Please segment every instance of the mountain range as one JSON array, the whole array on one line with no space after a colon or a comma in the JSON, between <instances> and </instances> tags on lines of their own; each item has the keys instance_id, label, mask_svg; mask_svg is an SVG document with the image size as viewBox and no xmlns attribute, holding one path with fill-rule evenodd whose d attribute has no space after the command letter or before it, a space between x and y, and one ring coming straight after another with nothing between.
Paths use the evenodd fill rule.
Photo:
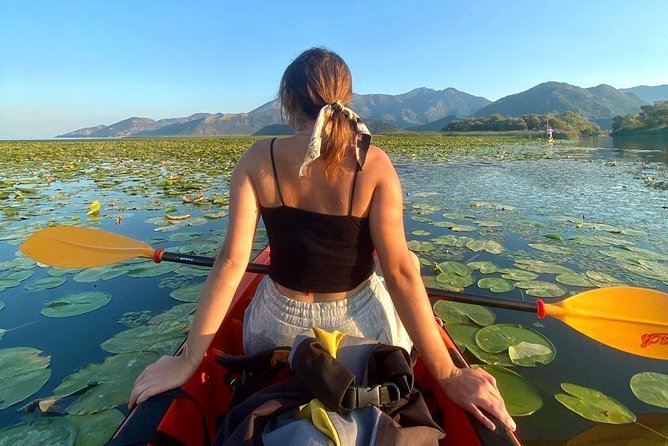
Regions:
<instances>
[{"instance_id":1,"label":"mountain range","mask_svg":"<svg viewBox=\"0 0 668 446\"><path fill-rule=\"evenodd\" d=\"M440 90L417 88L406 93L397 95L380 94L354 95L350 105L365 121L373 133L387 133L407 131L438 131L454 119L472 116L486 117L496 113L508 116L518 116L530 114L560 113L573 110L605 128L610 128L613 116L639 112L641 106L659 100L668 100L668 85L651 87L641 86L625 89L618 89L605 84L589 88L584 88L560 82L545 82L523 92L507 96L494 102L451 88ZM247 113L198 113L190 116L157 120L141 117L132 117L110 125L101 125L80 129L56 137L60 138L83 138L177 136L234 135L265 134L287 134L292 132L282 117L278 100L273 100Z\"/></svg>"}]
</instances>

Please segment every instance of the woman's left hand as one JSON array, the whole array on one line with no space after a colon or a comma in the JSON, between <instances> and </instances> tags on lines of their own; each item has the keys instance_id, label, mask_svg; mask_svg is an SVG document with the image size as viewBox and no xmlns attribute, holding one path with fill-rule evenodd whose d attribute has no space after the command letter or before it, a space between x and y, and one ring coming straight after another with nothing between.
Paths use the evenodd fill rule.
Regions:
<instances>
[{"instance_id":1,"label":"woman's left hand","mask_svg":"<svg viewBox=\"0 0 668 446\"><path fill-rule=\"evenodd\" d=\"M465 410L473 414L480 422L492 430L496 429L494 423L484 414L483 410L504 423L511 431L515 431L516 427L515 422L506 410L504 401L497 388L495 378L482 368L456 368L450 376L441 381L441 386L450 400Z\"/></svg>"},{"instance_id":2,"label":"woman's left hand","mask_svg":"<svg viewBox=\"0 0 668 446\"><path fill-rule=\"evenodd\" d=\"M198 364L194 364L188 360L184 354L177 356L163 356L154 363L150 365L137 377L129 400L128 407L131 408L136 404L140 404L152 396L181 386L189 379L197 368Z\"/></svg>"}]
</instances>

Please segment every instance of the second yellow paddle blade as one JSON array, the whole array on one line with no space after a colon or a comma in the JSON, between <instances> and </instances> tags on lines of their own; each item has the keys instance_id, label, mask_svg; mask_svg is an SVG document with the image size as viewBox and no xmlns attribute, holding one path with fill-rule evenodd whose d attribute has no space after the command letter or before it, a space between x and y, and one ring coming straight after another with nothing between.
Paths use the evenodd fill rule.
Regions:
<instances>
[{"instance_id":1,"label":"second yellow paddle blade","mask_svg":"<svg viewBox=\"0 0 668 446\"><path fill-rule=\"evenodd\" d=\"M584 334L598 341L625 352L656 359L668 360L668 294L656 290L632 287L611 287L590 290L553 304L545 304L546 315L557 318Z\"/></svg>"},{"instance_id":2,"label":"second yellow paddle blade","mask_svg":"<svg viewBox=\"0 0 668 446\"><path fill-rule=\"evenodd\" d=\"M27 256L39 262L52 266L67 268L86 268L102 266L117 263L137 257L153 258L153 250L148 244L110 232L88 228L61 226L46 228L38 231L27 239L19 248Z\"/></svg>"}]
</instances>

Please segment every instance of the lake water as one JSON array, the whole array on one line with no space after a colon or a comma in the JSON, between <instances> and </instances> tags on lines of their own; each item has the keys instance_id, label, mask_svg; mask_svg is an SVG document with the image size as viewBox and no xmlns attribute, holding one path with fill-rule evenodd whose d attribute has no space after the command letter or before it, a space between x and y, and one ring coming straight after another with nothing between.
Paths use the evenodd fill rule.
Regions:
<instances>
[{"instance_id":1,"label":"lake water","mask_svg":"<svg viewBox=\"0 0 668 446\"><path fill-rule=\"evenodd\" d=\"M16 260L17 246L27 235L49 224L78 224L116 232L159 246L212 256L224 237L226 179L232 162L249 139L233 142L223 139L187 140L91 141L12 144L0 141L0 268L0 328L7 330L0 340L0 351L18 346L35 348L50 356L50 378L36 393L0 412L0 428L31 419L35 414L21 415L16 409L34 399L49 397L64 379L85 365L99 363L111 355L99 346L118 333L134 325L146 326L149 318L184 302L168 297L173 290L204 280L204 272L183 267L154 277L136 277L143 263L125 264L115 278L86 277L75 271L63 272ZM500 268L518 269L518 261L539 261L561 265L576 272L594 271L612 276L623 284L668 291L668 278L656 273L668 267L668 141L643 139L622 140L607 138L549 144L539 141L427 137L421 138L377 137L378 144L389 149L404 187L406 234L423 261L423 276L435 276L433 265L442 262L490 261ZM638 372L668 373L668 363L622 353L581 335L563 323L549 318L538 322L534 315L494 309L497 323L519 323L546 336L556 348L555 361L534 367L512 367L538 390L544 406L530 416L516 418L520 437L526 444L561 445L574 438L588 430L606 428L569 411L554 398L563 382L594 388L618 400L638 416L641 422L668 435L668 410L641 402L629 389L629 379ZM97 310L73 317L51 318L39 313L53 299L85 291L101 291L111 294L111 301ZM474 270L475 282L466 287L466 293L533 301L522 287L497 295L475 284L486 275ZM642 250L641 260L655 266L654 273L638 275L620 253L621 246ZM665 444L665 439L634 423L613 435L635 435L648 441L642 444ZM494 241L504 248L501 253L476 252L465 246L470 239ZM58 273L65 279L59 286L32 292L25 286ZM90 218L85 215L92 199L103 203L101 218ZM183 203L182 196L196 197L201 190L208 200L201 206ZM182 222L165 222L164 214L192 216ZM560 284L568 296L587 288ZM538 273L540 280L557 284L556 274ZM11 274L20 283L2 281ZM173 339L160 345L168 351ZM218 149L233 144L233 152ZM258 250L263 241L262 233L257 243Z\"/></svg>"}]
</instances>

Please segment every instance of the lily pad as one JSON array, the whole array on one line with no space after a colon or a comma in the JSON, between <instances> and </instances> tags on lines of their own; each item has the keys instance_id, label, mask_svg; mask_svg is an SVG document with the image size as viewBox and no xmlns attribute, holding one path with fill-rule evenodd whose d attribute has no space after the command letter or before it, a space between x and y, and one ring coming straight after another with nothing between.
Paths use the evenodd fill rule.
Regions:
<instances>
[{"instance_id":1,"label":"lily pad","mask_svg":"<svg viewBox=\"0 0 668 446\"><path fill-rule=\"evenodd\" d=\"M176 270L182 266L176 263L162 262L158 264L151 264L130 269L128 272L128 276L136 278L141 278L154 277L172 272Z\"/></svg>"},{"instance_id":2,"label":"lily pad","mask_svg":"<svg viewBox=\"0 0 668 446\"><path fill-rule=\"evenodd\" d=\"M200 282L198 283L190 284L179 288L171 292L170 296L175 299L184 302L197 302L204 288L205 282Z\"/></svg>"},{"instance_id":3,"label":"lily pad","mask_svg":"<svg viewBox=\"0 0 668 446\"><path fill-rule=\"evenodd\" d=\"M148 365L154 362L161 356L157 352L145 351L140 353L136 352L108 357L102 364L90 364L64 379L62 383L54 390L54 394L58 396L70 395L79 390L89 387L89 382L94 381L98 384L84 393L68 406L67 410L71 414L85 415L103 411L127 402L135 379Z\"/></svg>"},{"instance_id":4,"label":"lily pad","mask_svg":"<svg viewBox=\"0 0 668 446\"><path fill-rule=\"evenodd\" d=\"M461 276L468 276L473 272L470 268L463 264L458 262L450 261L446 261L440 263L436 265L436 270L442 273L450 273Z\"/></svg>"},{"instance_id":5,"label":"lily pad","mask_svg":"<svg viewBox=\"0 0 668 446\"><path fill-rule=\"evenodd\" d=\"M435 248L432 242L426 241L420 241L412 240L407 243L408 248L412 251L419 252L426 252L433 251Z\"/></svg>"},{"instance_id":6,"label":"lily pad","mask_svg":"<svg viewBox=\"0 0 668 446\"><path fill-rule=\"evenodd\" d=\"M82 293L68 295L52 301L45 305L41 312L44 316L57 318L74 316L90 312L102 307L111 301L111 294L104 292L84 292Z\"/></svg>"},{"instance_id":7,"label":"lily pad","mask_svg":"<svg viewBox=\"0 0 668 446\"><path fill-rule=\"evenodd\" d=\"M495 241L491 240L482 240L478 239L467 242L466 247L475 252L487 252L493 254L501 254L505 250L503 246L499 243Z\"/></svg>"},{"instance_id":8,"label":"lily pad","mask_svg":"<svg viewBox=\"0 0 668 446\"><path fill-rule=\"evenodd\" d=\"M118 427L123 421L125 417L123 413L117 409L109 409L90 415L70 415L66 417L74 426L77 434L75 446L101 446L106 445L108 441L113 435Z\"/></svg>"},{"instance_id":9,"label":"lily pad","mask_svg":"<svg viewBox=\"0 0 668 446\"><path fill-rule=\"evenodd\" d=\"M41 351L30 347L14 347L0 350L0 409L4 409L16 403L21 401L40 390L47 381L51 375L51 370L48 369L50 358L49 356L40 356Z\"/></svg>"},{"instance_id":10,"label":"lily pad","mask_svg":"<svg viewBox=\"0 0 668 446\"><path fill-rule=\"evenodd\" d=\"M562 383L561 387L567 394L558 393L554 396L559 402L572 411L589 420L602 423L615 424L620 424L631 423L636 420L636 416L619 402L597 390L569 383Z\"/></svg>"},{"instance_id":11,"label":"lily pad","mask_svg":"<svg viewBox=\"0 0 668 446\"><path fill-rule=\"evenodd\" d=\"M477 224L481 227L499 227L503 226L503 222L499 221L489 220L484 220L482 221L476 221Z\"/></svg>"},{"instance_id":12,"label":"lily pad","mask_svg":"<svg viewBox=\"0 0 668 446\"><path fill-rule=\"evenodd\" d=\"M557 264L545 262L538 260L516 260L515 264L518 268L537 273L562 274L575 272L569 268Z\"/></svg>"},{"instance_id":13,"label":"lily pad","mask_svg":"<svg viewBox=\"0 0 668 446\"><path fill-rule=\"evenodd\" d=\"M473 232L478 230L478 228L474 226L468 225L456 225L450 228L452 231L459 232Z\"/></svg>"},{"instance_id":14,"label":"lily pad","mask_svg":"<svg viewBox=\"0 0 668 446\"><path fill-rule=\"evenodd\" d=\"M446 273L441 273L436 276L436 281L440 283L447 284L457 289L464 288L474 283L475 281L472 275L463 276L453 272L444 272Z\"/></svg>"},{"instance_id":15,"label":"lily pad","mask_svg":"<svg viewBox=\"0 0 668 446\"><path fill-rule=\"evenodd\" d=\"M434 220L433 219L425 216L419 215L412 215L411 218L411 220L422 223L430 223Z\"/></svg>"},{"instance_id":16,"label":"lily pad","mask_svg":"<svg viewBox=\"0 0 668 446\"><path fill-rule=\"evenodd\" d=\"M183 303L185 304L176 305L170 309L149 319L148 323L152 325L157 324L168 321L179 320L187 318L193 313L195 312L197 305L196 303Z\"/></svg>"},{"instance_id":17,"label":"lily pad","mask_svg":"<svg viewBox=\"0 0 668 446\"><path fill-rule=\"evenodd\" d=\"M508 349L509 357L514 364L525 367L532 367L536 365L536 363L546 364L552 361L555 355L553 350L541 344L529 343L523 341L515 345L511 345Z\"/></svg>"},{"instance_id":18,"label":"lily pad","mask_svg":"<svg viewBox=\"0 0 668 446\"><path fill-rule=\"evenodd\" d=\"M520 375L515 372L504 367L491 365L483 365L482 368L491 374L496 380L497 386L504 400L508 413L512 416L527 416L532 414L538 410L543 406L543 401L537 389Z\"/></svg>"},{"instance_id":19,"label":"lily pad","mask_svg":"<svg viewBox=\"0 0 668 446\"><path fill-rule=\"evenodd\" d=\"M533 366L537 362L547 364L553 360L556 355L554 346L548 338L541 334L533 330L518 324L495 324L483 328L476 335L476 343L484 350L491 353L499 353L507 350L511 347L514 347L514 355L517 361L513 361L513 357L509 355L513 363L517 365L528 366ZM530 344L537 344L547 349L538 349Z\"/></svg>"},{"instance_id":20,"label":"lily pad","mask_svg":"<svg viewBox=\"0 0 668 446\"><path fill-rule=\"evenodd\" d=\"M588 270L585 274L598 287L619 285L622 284L622 281L606 273L595 271Z\"/></svg>"},{"instance_id":21,"label":"lily pad","mask_svg":"<svg viewBox=\"0 0 668 446\"><path fill-rule=\"evenodd\" d=\"M630 387L635 396L640 400L651 405L664 408L668 408L668 375L654 372L643 372L634 375L630 381Z\"/></svg>"},{"instance_id":22,"label":"lily pad","mask_svg":"<svg viewBox=\"0 0 668 446\"><path fill-rule=\"evenodd\" d=\"M582 287L593 287L594 283L584 274L580 273L569 273L567 274L560 274L556 276L555 280L560 283L567 285Z\"/></svg>"},{"instance_id":23,"label":"lily pad","mask_svg":"<svg viewBox=\"0 0 668 446\"><path fill-rule=\"evenodd\" d=\"M507 352L495 353L490 353L480 348L475 339L480 328L469 324L455 323L444 326L448 333L453 339L458 346L462 345L477 359L487 364L505 366L513 366Z\"/></svg>"},{"instance_id":24,"label":"lily pad","mask_svg":"<svg viewBox=\"0 0 668 446\"><path fill-rule=\"evenodd\" d=\"M467 323L471 320L480 326L486 326L492 324L495 319L495 314L491 311L483 306L471 304L447 301L448 300L439 300L433 304L434 313L443 320L445 324L454 323Z\"/></svg>"},{"instance_id":25,"label":"lily pad","mask_svg":"<svg viewBox=\"0 0 668 446\"><path fill-rule=\"evenodd\" d=\"M106 351L113 353L123 353L144 351L148 350L166 354L170 354L174 352L178 346L185 338L185 331L188 325L187 321L181 320L171 320L162 323L153 325L141 326L122 331L106 341L102 343L101 347Z\"/></svg>"},{"instance_id":26,"label":"lily pad","mask_svg":"<svg viewBox=\"0 0 668 446\"><path fill-rule=\"evenodd\" d=\"M427 236L431 235L431 232L430 232L423 230L415 230L411 232L412 235L419 236Z\"/></svg>"},{"instance_id":27,"label":"lily pad","mask_svg":"<svg viewBox=\"0 0 668 446\"><path fill-rule=\"evenodd\" d=\"M34 291L43 291L43 290L55 288L65 283L66 279L62 277L48 276L41 279L28 283L25 287L27 290Z\"/></svg>"},{"instance_id":28,"label":"lily pad","mask_svg":"<svg viewBox=\"0 0 668 446\"><path fill-rule=\"evenodd\" d=\"M516 288L513 282L502 278L483 278L478 281L478 288L488 289L495 293L502 293L510 291Z\"/></svg>"},{"instance_id":29,"label":"lily pad","mask_svg":"<svg viewBox=\"0 0 668 446\"><path fill-rule=\"evenodd\" d=\"M41 417L29 423L21 424L0 430L0 446L45 445L74 446L76 435L76 428L70 421L64 417Z\"/></svg>"},{"instance_id":30,"label":"lily pad","mask_svg":"<svg viewBox=\"0 0 668 446\"><path fill-rule=\"evenodd\" d=\"M497 272L499 269L495 264L489 261L473 261L475 262L470 262L465 265L472 270L479 270L481 273L486 274Z\"/></svg>"},{"instance_id":31,"label":"lily pad","mask_svg":"<svg viewBox=\"0 0 668 446\"><path fill-rule=\"evenodd\" d=\"M530 281L519 281L514 284L519 288L527 289L526 290L527 295L537 297L559 297L565 295L567 291L556 284L549 282L537 280L532 280Z\"/></svg>"}]
</instances>

